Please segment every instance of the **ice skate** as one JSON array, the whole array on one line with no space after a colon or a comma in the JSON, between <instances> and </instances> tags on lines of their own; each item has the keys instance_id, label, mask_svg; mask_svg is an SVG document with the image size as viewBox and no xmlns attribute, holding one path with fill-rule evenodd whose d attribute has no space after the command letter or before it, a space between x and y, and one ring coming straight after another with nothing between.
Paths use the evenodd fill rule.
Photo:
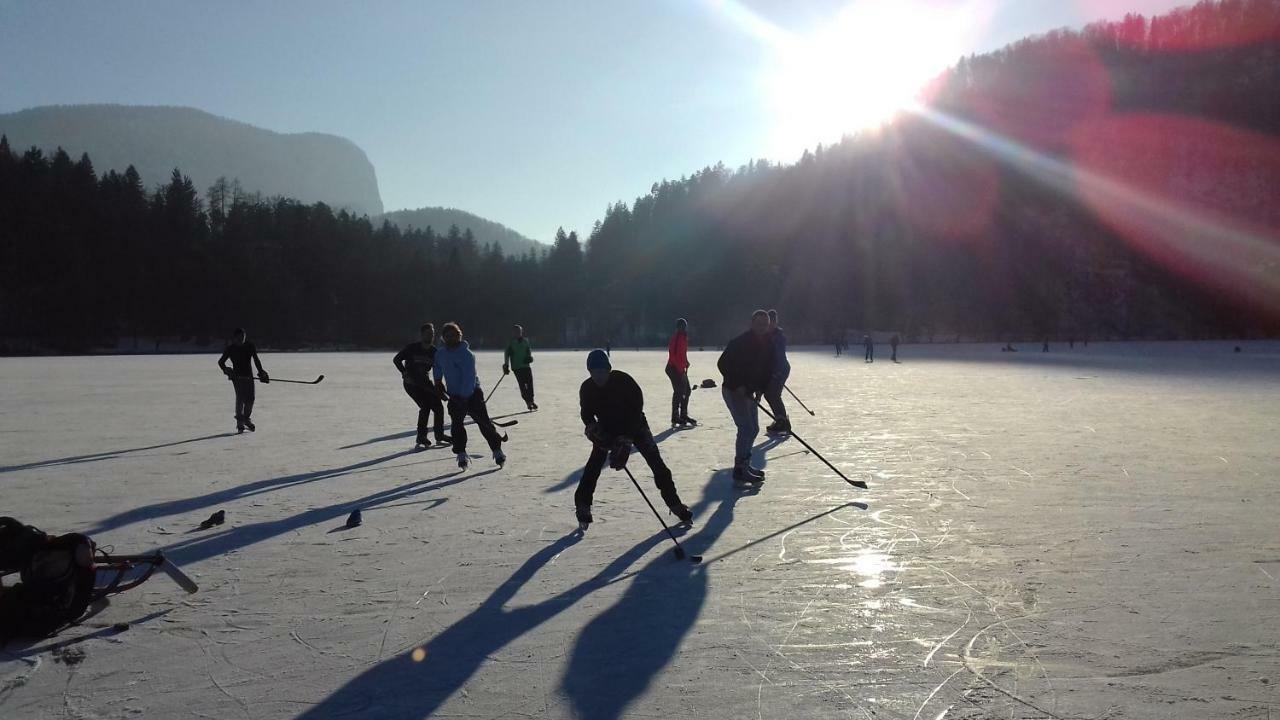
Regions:
<instances>
[{"instance_id":1,"label":"ice skate","mask_svg":"<svg viewBox=\"0 0 1280 720\"><path fill-rule=\"evenodd\" d=\"M735 466L732 475L735 484L744 485L758 485L764 481L763 475L757 475L749 471L750 465L744 463Z\"/></svg>"},{"instance_id":2,"label":"ice skate","mask_svg":"<svg viewBox=\"0 0 1280 720\"><path fill-rule=\"evenodd\" d=\"M669 506L670 512L678 518L682 524L691 525L693 516L689 508L682 503L676 502Z\"/></svg>"},{"instance_id":3,"label":"ice skate","mask_svg":"<svg viewBox=\"0 0 1280 720\"><path fill-rule=\"evenodd\" d=\"M498 449L493 452L493 457L494 461L498 466L499 468L503 467L506 461L506 457L502 450Z\"/></svg>"},{"instance_id":4,"label":"ice skate","mask_svg":"<svg viewBox=\"0 0 1280 720\"><path fill-rule=\"evenodd\" d=\"M578 506L575 511L578 524L579 531L585 532L593 521L590 506Z\"/></svg>"},{"instance_id":5,"label":"ice skate","mask_svg":"<svg viewBox=\"0 0 1280 720\"><path fill-rule=\"evenodd\" d=\"M469 465L469 458L466 452L458 452L456 456L458 467L465 470Z\"/></svg>"}]
</instances>

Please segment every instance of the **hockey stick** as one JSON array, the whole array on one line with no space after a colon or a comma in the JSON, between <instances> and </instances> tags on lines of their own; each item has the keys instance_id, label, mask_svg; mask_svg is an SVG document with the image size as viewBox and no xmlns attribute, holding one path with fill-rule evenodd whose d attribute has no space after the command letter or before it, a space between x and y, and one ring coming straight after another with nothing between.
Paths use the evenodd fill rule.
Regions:
<instances>
[{"instance_id":1,"label":"hockey stick","mask_svg":"<svg viewBox=\"0 0 1280 720\"><path fill-rule=\"evenodd\" d=\"M487 403L492 395L500 385L507 375L504 373L495 384L493 388L490 391L485 397L485 402Z\"/></svg>"},{"instance_id":2,"label":"hockey stick","mask_svg":"<svg viewBox=\"0 0 1280 720\"><path fill-rule=\"evenodd\" d=\"M796 401L803 408L812 416L816 415L813 411L806 406L803 402L789 387L784 384L783 387Z\"/></svg>"},{"instance_id":3,"label":"hockey stick","mask_svg":"<svg viewBox=\"0 0 1280 720\"><path fill-rule=\"evenodd\" d=\"M95 559L99 567L114 569L122 573L132 567L139 564L147 564L153 566L144 576L136 581L124 586L118 586L119 579L105 592L110 593L119 592L133 587L145 580L156 569L160 569L185 591L189 593L196 593L199 589L197 584L175 564L164 556L162 552L157 552L152 554L142 555L111 555L101 554Z\"/></svg>"},{"instance_id":4,"label":"hockey stick","mask_svg":"<svg viewBox=\"0 0 1280 720\"><path fill-rule=\"evenodd\" d=\"M672 541L675 544L674 553L677 559L686 559L686 554L683 548L667 524L663 519L642 489L629 469L624 465L622 469L626 472L631 481L655 515ZM703 558L699 555L692 555L687 558L694 564L700 564Z\"/></svg>"},{"instance_id":5,"label":"hockey stick","mask_svg":"<svg viewBox=\"0 0 1280 720\"><path fill-rule=\"evenodd\" d=\"M307 381L287 379L273 378L264 381L259 378L240 376L228 376L228 380L247 380L252 381L256 380L265 384L272 382L315 385L323 381L325 377L322 373L314 381Z\"/></svg>"},{"instance_id":6,"label":"hockey stick","mask_svg":"<svg viewBox=\"0 0 1280 720\"><path fill-rule=\"evenodd\" d=\"M825 458L802 438L791 430L790 435L816 456L846 482L852 486L863 489L867 489L867 484L862 481L851 480ZM757 399L756 403L760 410L766 414L771 419L776 419Z\"/></svg>"}]
</instances>

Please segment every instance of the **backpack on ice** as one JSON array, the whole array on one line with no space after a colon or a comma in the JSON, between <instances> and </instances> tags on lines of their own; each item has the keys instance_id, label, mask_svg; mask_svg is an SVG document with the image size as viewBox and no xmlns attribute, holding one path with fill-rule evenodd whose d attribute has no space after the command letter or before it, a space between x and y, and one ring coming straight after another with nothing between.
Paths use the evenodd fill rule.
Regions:
<instances>
[{"instance_id":1,"label":"backpack on ice","mask_svg":"<svg viewBox=\"0 0 1280 720\"><path fill-rule=\"evenodd\" d=\"M46 637L79 620L93 603L113 594L133 588L147 580L156 569L162 569L184 589L193 593L198 589L195 583L158 552L146 555L113 556L101 551L89 537L76 533L52 536L10 517L0 517L0 642L12 637Z\"/></svg>"}]
</instances>

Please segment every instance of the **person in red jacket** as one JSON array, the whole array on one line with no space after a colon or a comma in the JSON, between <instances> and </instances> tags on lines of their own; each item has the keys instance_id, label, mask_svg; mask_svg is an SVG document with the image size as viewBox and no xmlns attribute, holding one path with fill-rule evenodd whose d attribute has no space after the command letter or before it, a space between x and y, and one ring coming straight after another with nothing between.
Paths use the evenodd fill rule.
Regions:
<instances>
[{"instance_id":1,"label":"person in red jacket","mask_svg":"<svg viewBox=\"0 0 1280 720\"><path fill-rule=\"evenodd\" d=\"M688 343L687 322L683 317L676 320L676 329L671 338L668 345L669 356L665 371L671 382L673 387L671 422L672 427L692 427L697 425L697 421L688 415L688 403L691 391L688 375L689 362L687 358Z\"/></svg>"}]
</instances>

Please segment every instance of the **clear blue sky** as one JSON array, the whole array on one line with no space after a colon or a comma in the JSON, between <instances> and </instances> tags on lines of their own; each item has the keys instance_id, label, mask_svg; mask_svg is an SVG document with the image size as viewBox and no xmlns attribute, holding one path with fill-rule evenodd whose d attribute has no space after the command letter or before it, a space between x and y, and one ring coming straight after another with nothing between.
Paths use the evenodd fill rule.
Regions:
<instances>
[{"instance_id":1,"label":"clear blue sky","mask_svg":"<svg viewBox=\"0 0 1280 720\"><path fill-rule=\"evenodd\" d=\"M376 169L387 210L428 205L455 206L495 220L547 242L559 225L586 233L610 201L634 199L658 179L678 177L719 161L735 167L759 156L783 161L775 141L777 120L761 81L778 64L778 51L741 21L746 15L803 38L819 31L847 5L876 0L736 0L489 0L356 2L321 0L247 2L0 0L0 113L46 104L104 103L186 105L281 132L320 131L346 136L365 149ZM955 37L965 53L987 51L1029 34L1136 11L1148 15L1187 3L1180 0L918 0L952 13L960 8L973 22Z\"/></svg>"}]
</instances>

